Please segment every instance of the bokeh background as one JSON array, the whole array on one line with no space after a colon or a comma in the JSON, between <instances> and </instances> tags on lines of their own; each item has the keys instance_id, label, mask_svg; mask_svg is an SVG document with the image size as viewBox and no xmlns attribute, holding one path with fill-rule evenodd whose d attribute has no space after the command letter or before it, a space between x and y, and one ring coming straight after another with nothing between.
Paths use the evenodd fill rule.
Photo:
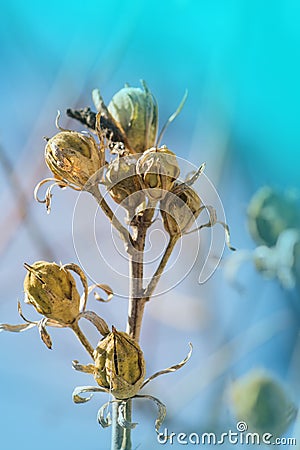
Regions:
<instances>
[{"instance_id":1,"label":"bokeh background","mask_svg":"<svg viewBox=\"0 0 300 450\"><path fill-rule=\"evenodd\" d=\"M235 247L253 249L255 245L246 229L246 211L250 198L260 186L268 184L278 189L299 188L300 21L300 3L295 0L257 1L179 0L77 1L25 2L13 0L2 4L0 22L0 118L0 246L1 322L18 323L17 299L23 300L23 263L43 259L67 262L78 262L72 239L72 217L77 194L70 190L55 192L51 215L47 215L44 207L35 203L32 194L35 183L50 174L43 161L44 137L54 135L56 111L72 107L91 106L91 89L99 87L106 102L127 82L138 87L140 79L145 79L159 103L161 124L175 110L187 87L190 94L183 110L163 139L174 152L197 166L206 161L207 175L217 188L224 207ZM249 262L239 273L242 292L227 282L222 270L230 251L225 250L224 259L214 276L203 286L198 283L200 267L195 264L187 277L173 290L154 300L146 312L141 342L148 364L148 374L180 361L186 354L189 340L194 343L194 354L188 365L177 373L158 378L146 390L159 397L168 407L168 431L183 432L234 429L236 421L232 413L226 391L231 381L255 367L262 367L274 373L287 388L296 404L299 393L299 312L297 288L287 291L275 280L264 280ZM71 397L74 386L93 384L93 378L71 370L71 360L77 359L86 364L89 360L69 331L50 330L55 348L48 352L34 329L22 334L0 333L0 432L1 448L8 450L65 448L99 450L109 448L110 430L101 430L96 421L96 411L108 398L98 395L87 405L73 405ZM154 431L155 407L136 401L134 418L139 424L134 433L134 448L160 448ZM126 299L116 298L108 305L95 305L95 309L111 323L122 329L126 320ZM119 283L103 264L99 269L98 282ZM84 214L78 222L83 244L89 231L85 226L91 220ZM108 245L109 229L103 216L101 226L104 247ZM67 128L80 129L76 123L62 114L61 124ZM182 265L190 263L188 247L181 255ZM34 319L34 312L27 306L26 315ZM287 432L290 437L294 432L292 427ZM87 258L92 249L85 248Z\"/></svg>"}]
</instances>

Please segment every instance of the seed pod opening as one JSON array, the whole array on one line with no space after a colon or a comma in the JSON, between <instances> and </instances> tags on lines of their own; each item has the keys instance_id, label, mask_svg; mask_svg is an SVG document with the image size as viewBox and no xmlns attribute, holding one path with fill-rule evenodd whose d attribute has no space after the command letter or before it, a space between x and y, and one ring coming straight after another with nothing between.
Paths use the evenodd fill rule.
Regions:
<instances>
[{"instance_id":1,"label":"seed pod opening","mask_svg":"<svg viewBox=\"0 0 300 450\"><path fill-rule=\"evenodd\" d=\"M136 153L140 153L153 146L155 143L157 133L158 121L158 106L154 97L147 87L145 83L143 83L143 89L140 88L126 87L117 92L113 97L108 106L108 110L113 117L121 126L124 131L130 146Z\"/></svg>"},{"instance_id":2,"label":"seed pod opening","mask_svg":"<svg viewBox=\"0 0 300 450\"><path fill-rule=\"evenodd\" d=\"M90 179L105 163L105 157L98 147L96 142L92 136L74 131L62 131L51 138L47 143L45 149L45 159L46 163L57 179L71 183L77 187L82 189Z\"/></svg>"},{"instance_id":3,"label":"seed pod opening","mask_svg":"<svg viewBox=\"0 0 300 450\"><path fill-rule=\"evenodd\" d=\"M105 177L106 185L112 198L113 198L116 203L120 204L132 214L133 214L136 209L145 199L145 195L142 190L139 178L136 172L136 165L139 155L127 155L129 156L118 157L111 162L108 166Z\"/></svg>"},{"instance_id":4,"label":"seed pod opening","mask_svg":"<svg viewBox=\"0 0 300 450\"><path fill-rule=\"evenodd\" d=\"M112 332L100 341L94 352L94 358L95 364L94 377L99 386L110 390L113 396L118 399L124 399L133 397L140 389L143 383L145 375L145 363L143 353L139 346L127 333L117 331L113 326Z\"/></svg>"},{"instance_id":5,"label":"seed pod opening","mask_svg":"<svg viewBox=\"0 0 300 450\"><path fill-rule=\"evenodd\" d=\"M165 146L158 148L154 147L145 151L143 155L139 159L137 163L137 172L139 175L143 188L147 190L147 195L152 199L157 201L162 199L172 188L176 179L178 178L180 171L176 157L176 155Z\"/></svg>"},{"instance_id":6,"label":"seed pod opening","mask_svg":"<svg viewBox=\"0 0 300 450\"><path fill-rule=\"evenodd\" d=\"M43 261L38 261L32 265L24 264L27 271L24 281L24 289L28 303L32 304L39 313L50 319L55 320L64 324L70 324L75 320L79 313L80 303L80 296L77 290L75 280L69 271L65 270L56 264Z\"/></svg>"},{"instance_id":7,"label":"seed pod opening","mask_svg":"<svg viewBox=\"0 0 300 450\"><path fill-rule=\"evenodd\" d=\"M202 203L200 198L193 188L186 185L175 184L173 188L164 198L160 203L160 211L165 229L171 236L180 235L188 231L192 227L200 212Z\"/></svg>"}]
</instances>

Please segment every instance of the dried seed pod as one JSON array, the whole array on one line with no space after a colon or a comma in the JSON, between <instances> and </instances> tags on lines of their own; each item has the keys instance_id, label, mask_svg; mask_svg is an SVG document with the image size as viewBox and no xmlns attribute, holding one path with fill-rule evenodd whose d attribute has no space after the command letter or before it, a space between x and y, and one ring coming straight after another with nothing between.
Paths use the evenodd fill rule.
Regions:
<instances>
[{"instance_id":1,"label":"dried seed pod","mask_svg":"<svg viewBox=\"0 0 300 450\"><path fill-rule=\"evenodd\" d=\"M180 235L188 231L196 220L201 210L202 201L194 189L184 184L175 184L171 190L166 195L160 203L160 211L165 229L171 236Z\"/></svg>"},{"instance_id":2,"label":"dried seed pod","mask_svg":"<svg viewBox=\"0 0 300 450\"><path fill-rule=\"evenodd\" d=\"M48 140L45 149L45 159L46 163L56 178L72 184L81 190L95 173L104 165L105 161L104 152L100 151L94 138L90 135L72 131L62 131Z\"/></svg>"},{"instance_id":3,"label":"dried seed pod","mask_svg":"<svg viewBox=\"0 0 300 450\"><path fill-rule=\"evenodd\" d=\"M140 157L137 163L137 173L139 174L141 182L143 188L147 190L147 195L152 199L157 201L162 199L166 194L166 192L171 190L175 181L180 174L180 170L177 162L176 155L165 146L158 148L154 147L147 150Z\"/></svg>"},{"instance_id":4,"label":"dried seed pod","mask_svg":"<svg viewBox=\"0 0 300 450\"><path fill-rule=\"evenodd\" d=\"M140 389L143 383L145 375L145 363L143 353L139 346L127 333L118 331L113 327L110 334L100 341L94 352L95 369L94 370L94 377L99 386L110 390L113 396L118 399L124 399L133 397Z\"/></svg>"},{"instance_id":5,"label":"dried seed pod","mask_svg":"<svg viewBox=\"0 0 300 450\"><path fill-rule=\"evenodd\" d=\"M234 414L238 420L245 421L250 431L260 433L258 434L270 433L274 436L280 436L285 432L295 417L296 413L296 409L280 382L267 372L260 369L254 369L249 373L233 382L230 391L230 397Z\"/></svg>"},{"instance_id":6,"label":"dried seed pod","mask_svg":"<svg viewBox=\"0 0 300 450\"><path fill-rule=\"evenodd\" d=\"M295 197L287 193L278 193L269 187L265 186L257 191L250 201L248 208L248 228L253 238L258 245L263 244L270 247L275 245L280 233L286 229L291 228L299 228L300 222L299 203Z\"/></svg>"},{"instance_id":7,"label":"dried seed pod","mask_svg":"<svg viewBox=\"0 0 300 450\"><path fill-rule=\"evenodd\" d=\"M54 320L63 324L71 324L75 320L79 313L80 303L80 296L77 290L75 280L69 271L56 264L43 261L38 261L32 265L24 264L28 272L25 277L24 282L24 290L27 297L27 301L35 307L37 311L46 317Z\"/></svg>"},{"instance_id":8,"label":"dried seed pod","mask_svg":"<svg viewBox=\"0 0 300 450\"><path fill-rule=\"evenodd\" d=\"M136 209L145 199L145 195L142 190L138 175L136 173L136 164L138 159L138 155L127 155L129 156L118 157L111 162L108 166L105 177L106 185L112 198L119 204L120 204L129 211L133 213Z\"/></svg>"},{"instance_id":9,"label":"dried seed pod","mask_svg":"<svg viewBox=\"0 0 300 450\"><path fill-rule=\"evenodd\" d=\"M140 153L151 147L155 144L158 124L158 106L154 97L143 81L142 84L143 89L140 88L126 87L117 92L113 97L108 106L108 110L117 123L121 125L130 146L136 153Z\"/></svg>"}]
</instances>

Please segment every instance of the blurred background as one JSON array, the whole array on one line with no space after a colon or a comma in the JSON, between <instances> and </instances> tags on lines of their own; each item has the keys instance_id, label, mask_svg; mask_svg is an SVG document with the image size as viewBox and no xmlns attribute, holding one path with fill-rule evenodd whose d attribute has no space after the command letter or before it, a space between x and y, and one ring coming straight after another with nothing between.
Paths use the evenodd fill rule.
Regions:
<instances>
[{"instance_id":1,"label":"blurred background","mask_svg":"<svg viewBox=\"0 0 300 450\"><path fill-rule=\"evenodd\" d=\"M280 192L289 190L296 200L299 181L300 28L300 4L296 0L252 1L159 0L145 1L60 1L42 2L13 0L2 4L0 35L0 116L0 281L1 287L0 322L20 323L16 302L23 299L24 262L39 260L77 262L82 257L93 265L92 250L87 244L92 216L76 214L77 238L83 243L82 254L77 255L72 238L73 213L78 195L73 190L55 191L51 215L32 199L35 183L50 175L43 159L44 137L56 134L55 119L58 108L62 113L62 127L81 130L80 126L64 115L65 109L92 106L91 91L98 86L106 103L127 82L136 87L144 78L158 101L161 126L178 105L187 87L189 94L184 110L165 134L164 141L176 154L197 166L206 161L206 174L216 187L224 207L233 245L252 254L256 247L267 242L253 239L247 228L247 207L254 194L265 184ZM155 299L147 306L141 339L149 374L179 362L186 355L189 341L193 342L194 352L191 361L180 371L157 379L147 386L147 392L160 398L168 407L167 427L169 431L186 433L235 429L236 415L227 391L235 380L257 368L262 368L276 378L297 406L299 393L299 282L287 287L275 275L266 279L250 258L235 275L235 284L224 275L226 264L230 264L230 252L227 248L218 269L205 285L199 284L200 263L197 259L187 277L172 290ZM96 422L97 409L109 398L99 394L87 405L73 405L71 395L75 386L95 384L91 376L72 371L71 361L90 362L70 331L50 329L54 349L48 352L34 329L21 334L0 333L0 377L2 389L0 407L0 440L4 449L59 449L63 448L99 450L109 449L110 429L102 430ZM154 431L155 407L146 402L135 401L134 420L140 423L133 433L134 448L160 448ZM114 298L109 305L89 304L112 325L124 330L126 319L126 298ZM99 266L97 281L109 283L118 291L118 277L110 273L108 265ZM104 217L99 215L100 244L109 254L109 228ZM190 267L189 252L194 243L191 237L180 255L180 264ZM23 313L32 319L38 317L29 305ZM288 436L298 435L292 424L285 430ZM117 264L117 259L112 256L111 265ZM87 329L95 341L93 330Z\"/></svg>"}]
</instances>

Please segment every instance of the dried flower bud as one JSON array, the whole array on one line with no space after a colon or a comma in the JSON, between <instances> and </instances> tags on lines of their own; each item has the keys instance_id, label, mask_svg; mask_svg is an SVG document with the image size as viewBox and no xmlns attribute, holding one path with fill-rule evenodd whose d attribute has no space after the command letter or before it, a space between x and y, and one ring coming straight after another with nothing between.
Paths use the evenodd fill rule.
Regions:
<instances>
[{"instance_id":1,"label":"dried flower bud","mask_svg":"<svg viewBox=\"0 0 300 450\"><path fill-rule=\"evenodd\" d=\"M280 194L268 187L263 187L253 196L248 207L248 228L253 238L258 245L263 244L269 246L274 246L281 232L289 228L299 228L300 220L299 205L295 198L287 193Z\"/></svg>"},{"instance_id":2,"label":"dried flower bud","mask_svg":"<svg viewBox=\"0 0 300 450\"><path fill-rule=\"evenodd\" d=\"M25 263L25 267L28 271L24 281L24 289L28 302L34 306L39 313L43 314L47 318L55 320L64 324L70 324L75 320L79 313L80 297L76 287L75 280L68 270L56 264L42 261L38 261L31 266Z\"/></svg>"},{"instance_id":3,"label":"dried flower bud","mask_svg":"<svg viewBox=\"0 0 300 450\"><path fill-rule=\"evenodd\" d=\"M266 372L262 370L256 369L232 383L230 394L233 410L237 419L246 422L250 431L260 433L258 434L270 433L277 437L284 433L295 417L296 410L285 390L279 382Z\"/></svg>"},{"instance_id":4,"label":"dried flower bud","mask_svg":"<svg viewBox=\"0 0 300 450\"><path fill-rule=\"evenodd\" d=\"M113 97L108 106L108 109L113 118L119 123L124 131L131 149L137 153L143 152L154 145L156 139L158 123L158 106L154 97L147 87L145 83L142 83L143 89L140 88L126 87L117 92Z\"/></svg>"},{"instance_id":5,"label":"dried flower bud","mask_svg":"<svg viewBox=\"0 0 300 450\"><path fill-rule=\"evenodd\" d=\"M94 138L90 135L72 131L62 131L50 139L47 143L45 150L45 159L46 163L50 169L57 178L70 183L81 189L84 187L89 180L105 163L104 155L98 147Z\"/></svg>"},{"instance_id":6,"label":"dried flower bud","mask_svg":"<svg viewBox=\"0 0 300 450\"><path fill-rule=\"evenodd\" d=\"M183 234L189 230L197 218L200 212L202 203L200 198L193 188L182 184L175 184L170 192L169 191L160 203L160 211L165 229L171 236Z\"/></svg>"},{"instance_id":7,"label":"dried flower bud","mask_svg":"<svg viewBox=\"0 0 300 450\"><path fill-rule=\"evenodd\" d=\"M107 187L112 198L119 204L133 213L138 206L145 200L145 195L141 188L141 186L138 175L136 173L136 166L138 155L127 155L129 156L118 157L109 164L106 173L105 178Z\"/></svg>"},{"instance_id":8,"label":"dried flower bud","mask_svg":"<svg viewBox=\"0 0 300 450\"><path fill-rule=\"evenodd\" d=\"M179 175L180 171L176 158L176 155L165 146L158 148L154 147L144 152L139 159L137 163L137 173L140 175L141 183L144 189L147 189L148 196L154 200L161 200L166 194L166 192L171 190L175 181Z\"/></svg>"},{"instance_id":9,"label":"dried flower bud","mask_svg":"<svg viewBox=\"0 0 300 450\"><path fill-rule=\"evenodd\" d=\"M124 399L132 397L139 391L143 383L145 375L145 363L142 351L139 346L127 333L118 331L113 327L110 334L100 341L94 352L95 369L94 370L94 377L99 386L110 390L113 396L118 399Z\"/></svg>"}]
</instances>

